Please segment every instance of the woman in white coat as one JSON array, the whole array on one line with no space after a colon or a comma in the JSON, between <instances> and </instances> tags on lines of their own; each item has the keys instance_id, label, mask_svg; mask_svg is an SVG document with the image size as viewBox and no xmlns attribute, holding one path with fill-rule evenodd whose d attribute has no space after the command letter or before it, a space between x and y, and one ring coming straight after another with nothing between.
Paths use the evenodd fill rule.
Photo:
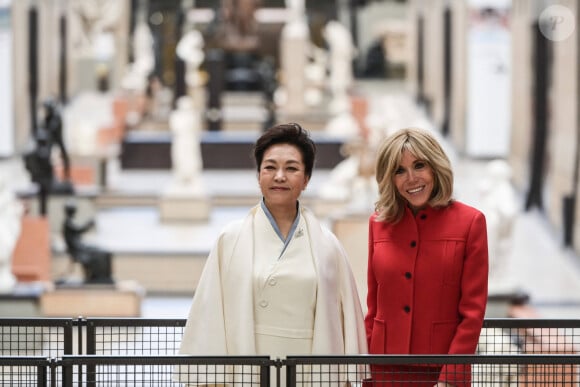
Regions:
<instances>
[{"instance_id":1,"label":"woman in white coat","mask_svg":"<svg viewBox=\"0 0 580 387\"><path fill-rule=\"evenodd\" d=\"M362 311L353 275L343 248L334 235L306 208L299 201L300 194L307 186L313 170L316 147L309 135L299 124L279 124L265 131L255 144L254 151L259 184L263 198L243 219L231 223L222 231L210 253L196 290L182 340L180 353L194 355L267 355L274 358L290 355L337 355L366 353L366 340Z\"/></svg>"}]
</instances>

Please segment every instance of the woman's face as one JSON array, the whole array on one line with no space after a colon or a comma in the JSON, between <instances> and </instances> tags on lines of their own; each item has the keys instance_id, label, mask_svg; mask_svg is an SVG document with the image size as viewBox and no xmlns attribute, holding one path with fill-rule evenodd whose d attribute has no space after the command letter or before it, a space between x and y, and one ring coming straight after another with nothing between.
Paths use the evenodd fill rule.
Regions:
<instances>
[{"instance_id":1,"label":"woman's face","mask_svg":"<svg viewBox=\"0 0 580 387\"><path fill-rule=\"evenodd\" d=\"M305 173L305 166L302 159L302 155L298 148L289 144L275 144L266 150L260 167L258 179L262 195L264 196L266 205L271 206L294 206L301 193L306 187L309 180Z\"/></svg>"},{"instance_id":2,"label":"woman's face","mask_svg":"<svg viewBox=\"0 0 580 387\"><path fill-rule=\"evenodd\" d=\"M434 174L432 169L427 162L418 159L407 150L403 150L402 156L400 164L396 170L393 179L396 188L399 193L408 203L411 209L415 212L425 207L431 197L432 192L434 188Z\"/></svg>"}]
</instances>

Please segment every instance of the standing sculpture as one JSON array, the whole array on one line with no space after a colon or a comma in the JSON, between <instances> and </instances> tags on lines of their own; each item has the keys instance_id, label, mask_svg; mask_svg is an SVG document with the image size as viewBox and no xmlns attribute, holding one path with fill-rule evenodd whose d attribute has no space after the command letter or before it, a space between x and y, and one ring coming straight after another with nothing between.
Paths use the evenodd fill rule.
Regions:
<instances>
[{"instance_id":1,"label":"standing sculpture","mask_svg":"<svg viewBox=\"0 0 580 387\"><path fill-rule=\"evenodd\" d=\"M170 114L169 121L169 125L173 136L172 140L171 153L173 176L171 191L176 192L198 193L202 192L201 180L202 164L202 160L200 144L201 120L199 110L195 108L191 97L187 96L181 96L177 102L177 109Z\"/></svg>"},{"instance_id":2,"label":"standing sculpture","mask_svg":"<svg viewBox=\"0 0 580 387\"><path fill-rule=\"evenodd\" d=\"M205 80L199 68L205 59L204 49L204 40L201 32L195 29L191 29L182 36L177 45L176 49L176 53L179 58L184 61L186 66L185 77L185 81L188 88L188 93L194 100L194 106L201 109L205 105L202 97L204 92L203 87L205 84Z\"/></svg>"},{"instance_id":3,"label":"standing sculpture","mask_svg":"<svg viewBox=\"0 0 580 387\"><path fill-rule=\"evenodd\" d=\"M24 154L24 164L31 177L31 181L37 185L40 211L41 216L47 215L47 205L49 194L53 193L58 194L72 194L74 189L71 179L71 170L70 159L64 142L62 118L56 102L52 99L48 99L43 103L44 113L43 123L34 131L33 147ZM53 147L55 144L58 148L63 164L64 180L60 180L55 177L53 159Z\"/></svg>"},{"instance_id":4,"label":"standing sculpture","mask_svg":"<svg viewBox=\"0 0 580 387\"><path fill-rule=\"evenodd\" d=\"M350 104L348 92L353 83L353 75L352 62L355 56L355 47L353 43L351 35L348 29L338 21L331 20L325 26L323 32L323 36L330 48L329 61L330 70L329 85L331 93L331 100L329 108L332 113L339 113L349 109Z\"/></svg>"},{"instance_id":5,"label":"standing sculpture","mask_svg":"<svg viewBox=\"0 0 580 387\"><path fill-rule=\"evenodd\" d=\"M140 93L144 93L148 85L148 78L154 70L155 66L154 37L146 21L139 21L135 27L132 40L133 46L133 61L127 67L127 69L121 80L121 85L124 89Z\"/></svg>"},{"instance_id":6,"label":"standing sculpture","mask_svg":"<svg viewBox=\"0 0 580 387\"><path fill-rule=\"evenodd\" d=\"M46 99L43 104L44 110L44 116L43 127L47 134L52 153L52 146L57 145L63 164L64 180L70 184L71 180L71 168L70 159L64 142L62 117L58 106L55 100L51 99Z\"/></svg>"}]
</instances>

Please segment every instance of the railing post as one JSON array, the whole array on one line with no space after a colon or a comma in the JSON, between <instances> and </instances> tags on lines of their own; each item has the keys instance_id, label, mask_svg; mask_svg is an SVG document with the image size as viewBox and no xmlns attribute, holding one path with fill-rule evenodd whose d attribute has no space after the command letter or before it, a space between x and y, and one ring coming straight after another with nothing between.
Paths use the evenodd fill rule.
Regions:
<instances>
[{"instance_id":1,"label":"railing post","mask_svg":"<svg viewBox=\"0 0 580 387\"><path fill-rule=\"evenodd\" d=\"M89 320L85 320L86 324L86 354L91 355L96 355L96 331L95 324ZM93 364L86 364L87 387L94 387L96 382L96 376L95 378L96 370L96 366Z\"/></svg>"},{"instance_id":2,"label":"railing post","mask_svg":"<svg viewBox=\"0 0 580 387\"><path fill-rule=\"evenodd\" d=\"M270 364L265 364L267 365L262 365L260 368L260 387L269 387L270 385Z\"/></svg>"},{"instance_id":3,"label":"railing post","mask_svg":"<svg viewBox=\"0 0 580 387\"><path fill-rule=\"evenodd\" d=\"M63 387L72 387L73 383L72 381L73 379L73 365L71 364L67 364L67 363L63 361L62 360L60 365L61 367L62 379L62 383ZM79 384L80 387L83 384ZM81 374L79 371L79 375ZM82 379L79 380L82 381Z\"/></svg>"},{"instance_id":4,"label":"railing post","mask_svg":"<svg viewBox=\"0 0 580 387\"><path fill-rule=\"evenodd\" d=\"M83 347L84 342L83 335L83 329L88 329L87 320L81 316L79 316L76 321L77 329L77 339L78 337L77 347L78 355L84 355L85 353ZM78 372L78 385L81 386L83 381L82 372ZM94 331L91 335L87 334L87 338L90 337L94 337ZM72 367L71 370L71 377L70 382L72 386ZM87 353L88 351L89 344L87 341ZM94 352L94 339L92 345Z\"/></svg>"},{"instance_id":5,"label":"railing post","mask_svg":"<svg viewBox=\"0 0 580 387\"><path fill-rule=\"evenodd\" d=\"M286 370L286 387L296 387L296 365L294 364L290 364L286 361L282 362L282 366L285 366ZM278 379L278 386L276 387L280 387L279 381L279 377Z\"/></svg>"},{"instance_id":6,"label":"railing post","mask_svg":"<svg viewBox=\"0 0 580 387\"><path fill-rule=\"evenodd\" d=\"M37 367L37 386L40 387L46 387L48 386L47 381L47 372L48 366L46 363L45 365L41 365Z\"/></svg>"},{"instance_id":7,"label":"railing post","mask_svg":"<svg viewBox=\"0 0 580 387\"><path fill-rule=\"evenodd\" d=\"M63 328L64 343L62 344L64 345L63 352L65 355L72 355L73 353L73 346L74 342L73 333L73 327L74 323L72 319L71 320L67 322Z\"/></svg>"},{"instance_id":8,"label":"railing post","mask_svg":"<svg viewBox=\"0 0 580 387\"><path fill-rule=\"evenodd\" d=\"M56 369L59 365L59 363L57 359L53 358L49 360L49 365L51 377L51 387L57 387L57 369Z\"/></svg>"}]
</instances>

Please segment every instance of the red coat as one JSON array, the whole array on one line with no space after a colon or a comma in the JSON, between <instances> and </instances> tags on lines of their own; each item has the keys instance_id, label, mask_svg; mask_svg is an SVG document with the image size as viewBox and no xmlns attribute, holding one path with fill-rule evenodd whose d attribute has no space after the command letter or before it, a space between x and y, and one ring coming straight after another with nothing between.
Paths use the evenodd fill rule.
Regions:
<instances>
[{"instance_id":1,"label":"red coat","mask_svg":"<svg viewBox=\"0 0 580 387\"><path fill-rule=\"evenodd\" d=\"M403 219L395 224L375 221L376 213L369 220L368 292L367 299L368 311L365 322L368 345L370 354L471 354L475 353L484 317L487 300L488 268L488 249L485 217L479 210L456 201L447 207L439 209L426 208L414 216L408 208Z\"/></svg>"}]
</instances>

